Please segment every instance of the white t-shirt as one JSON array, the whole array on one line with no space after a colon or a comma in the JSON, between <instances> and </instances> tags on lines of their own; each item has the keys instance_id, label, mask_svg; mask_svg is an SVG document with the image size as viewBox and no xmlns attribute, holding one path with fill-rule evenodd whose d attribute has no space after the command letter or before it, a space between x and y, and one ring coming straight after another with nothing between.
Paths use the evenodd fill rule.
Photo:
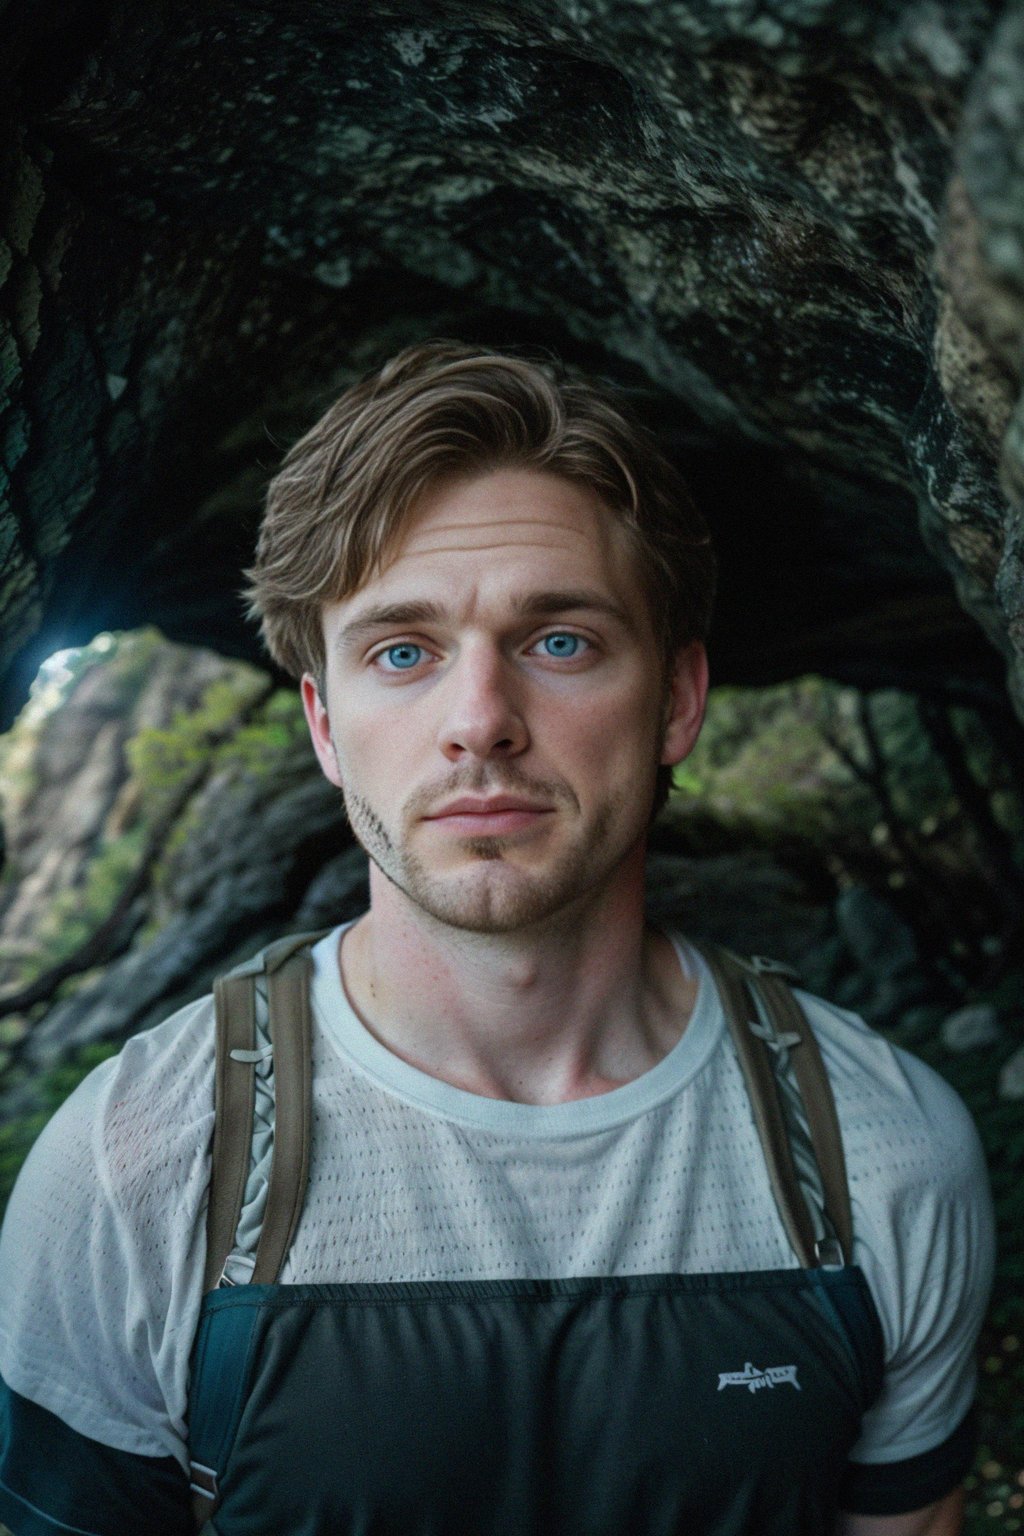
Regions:
<instances>
[{"instance_id":1,"label":"white t-shirt","mask_svg":"<svg viewBox=\"0 0 1024 1536\"><path fill-rule=\"evenodd\" d=\"M773 1199L744 1084L713 983L698 953L674 937L681 964L700 981L693 1014L677 1045L653 1068L619 1089L571 1103L537 1106L477 1096L431 1077L399 1059L369 1033L346 1000L337 963L339 928L314 949L313 1124L308 1192L281 1282L439 1280L747 1271L797 1267ZM95 1069L46 1126L17 1181L0 1239L0 1373L12 1389L53 1412L80 1433L124 1451L188 1461L185 1438L189 1357L202 1297L214 1062L213 1000L205 997L126 1043L120 1054ZM854 1249L881 1318L886 1362L884 1385L851 1455L860 1462L895 1463L940 1445L964 1419L975 1388L974 1345L991 1284L995 1240L986 1171L976 1130L959 1097L935 1072L842 1010L800 992L832 1082L844 1138L853 1209ZM262 1064L246 1219L260 1215L272 1132L266 1090L273 1065Z\"/></svg>"}]
</instances>

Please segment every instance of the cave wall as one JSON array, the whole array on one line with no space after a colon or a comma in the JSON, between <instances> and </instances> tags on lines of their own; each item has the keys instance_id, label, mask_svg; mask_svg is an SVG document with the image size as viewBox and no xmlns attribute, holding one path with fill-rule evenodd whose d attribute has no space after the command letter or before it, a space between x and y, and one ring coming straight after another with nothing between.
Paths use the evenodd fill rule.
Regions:
<instances>
[{"instance_id":1,"label":"cave wall","mask_svg":"<svg viewBox=\"0 0 1024 1536\"><path fill-rule=\"evenodd\" d=\"M42 655L105 629L155 621L168 635L256 659L236 595L266 479L285 445L347 381L403 343L434 333L546 347L625 386L692 476L722 549L723 595L711 654L717 680L761 682L814 669L867 686L898 683L998 699L1008 667L1011 697L1024 708L1024 418L1021 401L1024 270L1024 5L941 0L874 6L847 0L562 0L549 4L273 4L10 4L2 10L6 38L0 248L0 426L5 474L0 503L3 719L10 720Z\"/></svg>"}]
</instances>

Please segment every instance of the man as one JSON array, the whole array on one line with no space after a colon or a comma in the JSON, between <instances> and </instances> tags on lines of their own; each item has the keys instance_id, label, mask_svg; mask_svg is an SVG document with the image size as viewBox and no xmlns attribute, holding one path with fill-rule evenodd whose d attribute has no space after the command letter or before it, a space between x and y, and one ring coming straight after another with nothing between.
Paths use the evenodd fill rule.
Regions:
<instances>
[{"instance_id":1,"label":"man","mask_svg":"<svg viewBox=\"0 0 1024 1536\"><path fill-rule=\"evenodd\" d=\"M972 1454L973 1350L992 1275L992 1217L978 1141L962 1103L936 1075L841 1011L800 993L813 1040L722 1009L727 972L681 936L644 925L643 881L646 828L702 724L713 565L705 528L682 486L645 434L600 392L521 359L438 342L411 349L344 395L289 455L271 487L250 592L272 654L299 677L314 749L371 861L369 912L312 947L312 1126L308 1186L265 1284L257 1245L272 1222L276 1076L284 1072L284 1023L265 1021L215 1069L254 1084L226 1259L205 1239L215 1076L211 1001L201 999L94 1071L39 1139L12 1199L0 1253L0 1365L7 1391L0 1515L16 1533L188 1531L189 1479L220 1533L704 1533L838 1531L847 1536L948 1536L962 1528L962 1479ZM818 1047L834 1092L852 1198L852 1251L835 1239L809 1102L786 1114L803 1210L794 1217L765 1168L772 1140L738 1058L744 1029L770 1044L780 1084ZM815 1236L800 1248L790 1228L813 1218Z\"/></svg>"}]
</instances>

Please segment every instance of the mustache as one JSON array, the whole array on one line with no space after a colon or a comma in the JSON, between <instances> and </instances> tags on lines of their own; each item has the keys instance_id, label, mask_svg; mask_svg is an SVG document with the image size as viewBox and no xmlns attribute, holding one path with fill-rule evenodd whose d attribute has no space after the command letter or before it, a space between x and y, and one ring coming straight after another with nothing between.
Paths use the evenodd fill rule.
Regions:
<instances>
[{"instance_id":1,"label":"mustache","mask_svg":"<svg viewBox=\"0 0 1024 1536\"><path fill-rule=\"evenodd\" d=\"M579 809L578 798L569 786L561 782L532 777L509 764L499 772L474 770L471 774L457 773L442 782L418 789L409 798L404 808L407 818L414 819L429 815L441 806L461 795L521 795L534 800L547 801Z\"/></svg>"}]
</instances>

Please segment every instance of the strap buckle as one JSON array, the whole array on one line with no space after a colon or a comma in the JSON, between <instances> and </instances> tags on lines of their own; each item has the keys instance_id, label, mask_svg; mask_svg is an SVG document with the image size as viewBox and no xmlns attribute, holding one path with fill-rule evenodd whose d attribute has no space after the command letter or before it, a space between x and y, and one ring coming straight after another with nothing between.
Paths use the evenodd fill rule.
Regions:
<instances>
[{"instance_id":1,"label":"strap buckle","mask_svg":"<svg viewBox=\"0 0 1024 1536\"><path fill-rule=\"evenodd\" d=\"M816 1240L814 1246L814 1253L819 1267L845 1267L846 1260L842 1246L837 1237L832 1236Z\"/></svg>"},{"instance_id":2,"label":"strap buckle","mask_svg":"<svg viewBox=\"0 0 1024 1536\"><path fill-rule=\"evenodd\" d=\"M749 965L757 974L776 975L795 982L800 982L800 975L794 967L770 957L758 954L749 956Z\"/></svg>"},{"instance_id":3,"label":"strap buckle","mask_svg":"<svg viewBox=\"0 0 1024 1536\"><path fill-rule=\"evenodd\" d=\"M795 1032L778 1032L769 1024L765 1024L755 1020L748 1020L748 1027L751 1033L766 1044L777 1054L787 1051L801 1044L802 1040L801 1035Z\"/></svg>"},{"instance_id":4,"label":"strap buckle","mask_svg":"<svg viewBox=\"0 0 1024 1536\"><path fill-rule=\"evenodd\" d=\"M219 1497L218 1476L216 1470L192 1459L190 1463L190 1489L208 1499L215 1502Z\"/></svg>"},{"instance_id":5,"label":"strap buckle","mask_svg":"<svg viewBox=\"0 0 1024 1536\"><path fill-rule=\"evenodd\" d=\"M252 1274L255 1268L256 1261L254 1256L250 1254L239 1252L233 1249L227 1256L216 1288L230 1287L250 1283ZM233 1274L228 1271L233 1270Z\"/></svg>"},{"instance_id":6,"label":"strap buckle","mask_svg":"<svg viewBox=\"0 0 1024 1536\"><path fill-rule=\"evenodd\" d=\"M245 1064L258 1064L273 1056L273 1044L269 1043L258 1049L246 1049L239 1047L231 1049L228 1054L232 1060Z\"/></svg>"}]
</instances>

